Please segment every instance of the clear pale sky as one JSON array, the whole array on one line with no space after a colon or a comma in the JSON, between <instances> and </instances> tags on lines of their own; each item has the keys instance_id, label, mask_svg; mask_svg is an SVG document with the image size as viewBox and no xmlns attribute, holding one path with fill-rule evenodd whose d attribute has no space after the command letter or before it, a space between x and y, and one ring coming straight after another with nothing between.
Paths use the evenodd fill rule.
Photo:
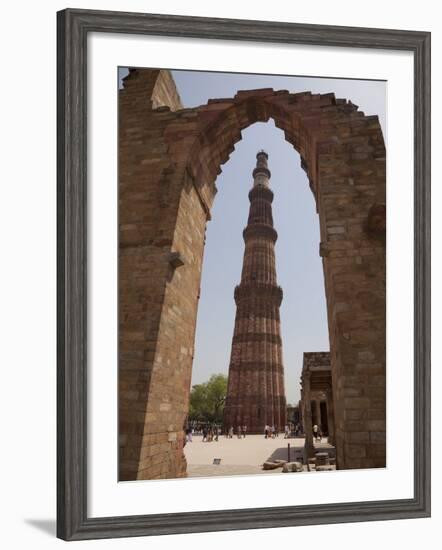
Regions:
<instances>
[{"instance_id":1,"label":"clear pale sky","mask_svg":"<svg viewBox=\"0 0 442 550\"><path fill-rule=\"evenodd\" d=\"M303 351L329 351L326 307L322 263L319 254L319 220L305 173L300 167L300 156L270 119L269 123L256 123L242 132L242 137L216 180L218 191L212 211L212 219L208 224L197 323L192 384L204 382L214 373L228 373L235 314L234 288L240 281L244 248L242 231L247 222L249 207L248 193L253 183L252 174L258 150L263 149L269 154L268 164L272 174L270 183L274 193L273 212L274 224L279 236L275 249L278 284L283 288L284 296L281 308L281 324L287 400L293 404L300 398L299 383ZM192 107L207 103L208 98L233 97L238 90L262 88L285 89L291 92L310 91L314 93L334 92L337 97L349 99L368 115L378 114L385 135L386 82L370 81L205 72L174 70L172 73L184 106Z\"/></svg>"}]
</instances>

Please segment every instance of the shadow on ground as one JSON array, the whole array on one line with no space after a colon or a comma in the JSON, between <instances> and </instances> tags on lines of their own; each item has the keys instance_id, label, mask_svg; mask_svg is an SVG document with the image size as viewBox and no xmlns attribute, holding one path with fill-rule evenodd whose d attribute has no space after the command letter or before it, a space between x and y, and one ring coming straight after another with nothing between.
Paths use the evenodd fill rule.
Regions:
<instances>
[{"instance_id":1,"label":"shadow on ground","mask_svg":"<svg viewBox=\"0 0 442 550\"><path fill-rule=\"evenodd\" d=\"M289 462L292 461L297 461L302 460L303 454L303 447L294 447L290 444L290 455L287 443L284 447L280 447L274 450L272 454L267 458L267 461L285 460Z\"/></svg>"},{"instance_id":2,"label":"shadow on ground","mask_svg":"<svg viewBox=\"0 0 442 550\"><path fill-rule=\"evenodd\" d=\"M52 536L56 536L56 519L24 519L25 523L32 526L41 531Z\"/></svg>"},{"instance_id":3,"label":"shadow on ground","mask_svg":"<svg viewBox=\"0 0 442 550\"><path fill-rule=\"evenodd\" d=\"M278 460L285 460L289 462L294 461L298 461L303 462L304 452L304 446L294 446L288 442L290 440L286 440L287 442L285 446L275 449L271 455L266 459L270 462ZM335 448L330 445L326 443L322 444L318 442L315 446L315 452L327 452L330 458L334 458L336 453ZM288 448L288 444L290 444L290 452Z\"/></svg>"}]
</instances>

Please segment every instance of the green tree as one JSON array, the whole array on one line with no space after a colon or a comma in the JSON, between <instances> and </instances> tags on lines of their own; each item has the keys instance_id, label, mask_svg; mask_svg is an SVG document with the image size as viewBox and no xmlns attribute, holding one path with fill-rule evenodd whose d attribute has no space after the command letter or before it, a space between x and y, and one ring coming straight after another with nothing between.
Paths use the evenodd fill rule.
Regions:
<instances>
[{"instance_id":1,"label":"green tree","mask_svg":"<svg viewBox=\"0 0 442 550\"><path fill-rule=\"evenodd\" d=\"M227 390L227 377L222 374L213 374L207 382L193 386L190 395L189 420L194 420L206 422L222 423L224 406Z\"/></svg>"}]
</instances>

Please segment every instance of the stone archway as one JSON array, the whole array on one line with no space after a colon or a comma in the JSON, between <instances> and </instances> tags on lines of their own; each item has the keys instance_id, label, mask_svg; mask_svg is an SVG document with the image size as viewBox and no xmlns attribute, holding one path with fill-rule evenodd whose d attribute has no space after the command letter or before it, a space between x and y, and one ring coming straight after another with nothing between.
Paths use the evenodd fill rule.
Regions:
<instances>
[{"instance_id":1,"label":"stone archway","mask_svg":"<svg viewBox=\"0 0 442 550\"><path fill-rule=\"evenodd\" d=\"M139 69L131 71L120 94L119 161L119 216L120 238L119 263L119 343L120 479L146 479L184 476L186 467L183 451L183 426L187 414L196 319L206 226L216 191L215 180L245 128L256 122L267 122L271 117L300 155L315 199L320 222L320 254L323 260L327 302L335 412L335 434L338 468L385 467L385 145L377 117L367 117L350 102L335 98L334 94L314 95L308 92L297 94L266 89L237 92L234 98L209 100L208 105L183 110L168 71Z\"/></svg>"}]
</instances>

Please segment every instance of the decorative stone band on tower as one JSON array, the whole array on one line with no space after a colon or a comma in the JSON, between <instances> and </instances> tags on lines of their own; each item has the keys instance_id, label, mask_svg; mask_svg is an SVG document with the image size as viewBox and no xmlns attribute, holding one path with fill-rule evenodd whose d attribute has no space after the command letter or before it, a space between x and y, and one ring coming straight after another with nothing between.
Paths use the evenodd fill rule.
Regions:
<instances>
[{"instance_id":1,"label":"decorative stone band on tower","mask_svg":"<svg viewBox=\"0 0 442 550\"><path fill-rule=\"evenodd\" d=\"M254 184L249 193L250 207L248 223L243 232L245 247L241 283L235 289L234 295L237 308L229 369L228 388L224 416L224 426L228 428L246 425L249 433L262 433L266 424L282 428L286 422L286 405L279 310L283 295L282 290L277 284L274 245L277 239L277 233L273 226L272 207L273 193L269 187L270 170L267 165L268 154L261 150L257 155L257 164L253 172Z\"/></svg>"}]
</instances>

